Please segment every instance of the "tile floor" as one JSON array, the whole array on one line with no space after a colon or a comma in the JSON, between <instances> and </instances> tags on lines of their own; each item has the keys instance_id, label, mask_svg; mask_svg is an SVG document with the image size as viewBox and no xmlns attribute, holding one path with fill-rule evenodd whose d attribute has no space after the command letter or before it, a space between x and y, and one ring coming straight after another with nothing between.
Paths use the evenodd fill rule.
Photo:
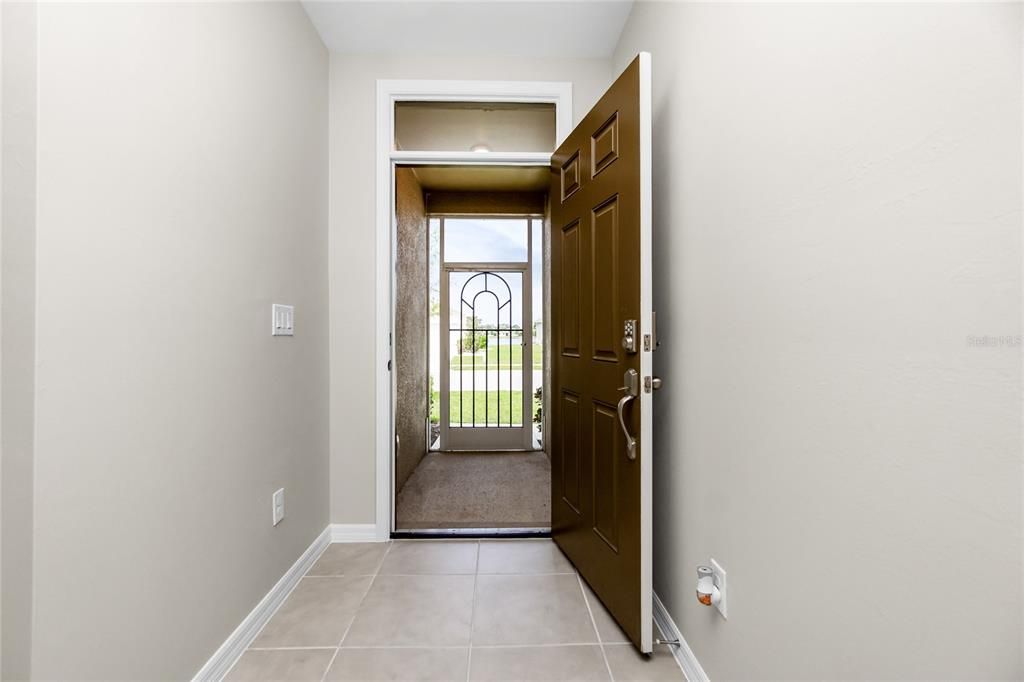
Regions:
<instances>
[{"instance_id":1,"label":"tile floor","mask_svg":"<svg viewBox=\"0 0 1024 682\"><path fill-rule=\"evenodd\" d=\"M668 648L660 645L650 658L639 655L551 540L443 541L414 540L372 544L331 544L225 678L229 680L567 680L685 680Z\"/></svg>"}]
</instances>

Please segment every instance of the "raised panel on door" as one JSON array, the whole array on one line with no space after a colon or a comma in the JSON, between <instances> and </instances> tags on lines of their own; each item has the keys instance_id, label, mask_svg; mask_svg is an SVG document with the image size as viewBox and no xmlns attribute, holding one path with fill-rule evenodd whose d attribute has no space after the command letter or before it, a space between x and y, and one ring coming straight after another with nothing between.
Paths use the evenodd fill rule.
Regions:
<instances>
[{"instance_id":1,"label":"raised panel on door","mask_svg":"<svg viewBox=\"0 0 1024 682\"><path fill-rule=\"evenodd\" d=\"M617 244L618 240L617 219L618 198L614 195L591 212L591 255L590 284L592 295L592 321L593 359L617 363L622 329L616 329L619 317L618 300L618 273Z\"/></svg>"},{"instance_id":2,"label":"raised panel on door","mask_svg":"<svg viewBox=\"0 0 1024 682\"><path fill-rule=\"evenodd\" d=\"M553 154L551 168L552 317L556 348L552 373L554 402L552 420L552 536L637 647L647 653L653 646L651 572L651 393L644 390L644 378L650 377L652 351L650 181L650 57L642 53L622 74ZM629 371L636 372L638 392L623 401L624 378ZM625 350L622 342L627 321L635 321L635 350Z\"/></svg>"},{"instance_id":3,"label":"raised panel on door","mask_svg":"<svg viewBox=\"0 0 1024 682\"><path fill-rule=\"evenodd\" d=\"M561 417L563 426L560 430L562 456L560 460L559 476L562 500L567 504L578 514L581 506L580 425L580 413L579 396L563 390L561 402L562 406Z\"/></svg>"}]
</instances>

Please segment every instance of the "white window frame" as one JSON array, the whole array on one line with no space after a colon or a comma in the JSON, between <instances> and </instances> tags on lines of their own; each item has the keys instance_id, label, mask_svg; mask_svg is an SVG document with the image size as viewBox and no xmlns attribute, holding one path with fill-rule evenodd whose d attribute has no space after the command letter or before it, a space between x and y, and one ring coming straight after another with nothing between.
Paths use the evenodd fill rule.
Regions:
<instances>
[{"instance_id":1,"label":"white window frame","mask_svg":"<svg viewBox=\"0 0 1024 682\"><path fill-rule=\"evenodd\" d=\"M394 327L395 200L394 171L397 166L417 164L453 165L550 166L550 153L486 152L415 152L395 150L395 105L400 102L493 102L551 104L555 106L556 130L555 148L572 130L572 83L565 82L414 80L377 80L376 201L375 384L375 536L378 541L388 540L394 527L394 387L392 331Z\"/></svg>"}]
</instances>

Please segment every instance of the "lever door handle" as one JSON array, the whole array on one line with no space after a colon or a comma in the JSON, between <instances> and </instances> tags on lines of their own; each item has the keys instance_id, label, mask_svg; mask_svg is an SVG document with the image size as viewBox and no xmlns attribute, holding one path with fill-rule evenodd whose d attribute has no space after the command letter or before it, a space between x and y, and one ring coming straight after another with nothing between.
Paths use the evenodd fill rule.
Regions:
<instances>
[{"instance_id":1,"label":"lever door handle","mask_svg":"<svg viewBox=\"0 0 1024 682\"><path fill-rule=\"evenodd\" d=\"M638 375L635 369L628 369L624 376L624 380L625 386L619 388L627 393L619 399L617 406L617 413L620 425L626 440L627 448L627 458L634 461L636 457L636 439L631 435L625 419L625 408L639 395L638 379Z\"/></svg>"},{"instance_id":2,"label":"lever door handle","mask_svg":"<svg viewBox=\"0 0 1024 682\"><path fill-rule=\"evenodd\" d=\"M627 449L627 458L634 461L636 457L636 439L630 433L624 417L624 409L629 403L635 399L635 396L627 394L620 398L617 404L617 411L620 425L626 439Z\"/></svg>"}]
</instances>

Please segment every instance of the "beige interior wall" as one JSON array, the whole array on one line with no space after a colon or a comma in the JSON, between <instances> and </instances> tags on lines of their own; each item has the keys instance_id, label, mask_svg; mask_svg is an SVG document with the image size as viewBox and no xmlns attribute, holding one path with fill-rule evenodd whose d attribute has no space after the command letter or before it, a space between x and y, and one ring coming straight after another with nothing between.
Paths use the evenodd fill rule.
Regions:
<instances>
[{"instance_id":1,"label":"beige interior wall","mask_svg":"<svg viewBox=\"0 0 1024 682\"><path fill-rule=\"evenodd\" d=\"M411 168L398 168L395 175L396 207L396 300L403 302L395 310L395 387L396 395L395 430L400 444L396 458L395 485L398 492L426 453L428 446L426 433L428 413L428 349L427 337L429 305L428 286L428 234L423 192Z\"/></svg>"},{"instance_id":2,"label":"beige interior wall","mask_svg":"<svg viewBox=\"0 0 1024 682\"><path fill-rule=\"evenodd\" d=\"M615 55L619 70L641 49L653 52L655 301L662 345L655 355L655 372L666 381L655 400L655 587L711 679L1022 679L1021 347L1017 344L972 346L971 337L1021 335L1022 79L1021 4L639 3L635 6ZM729 620L694 600L694 569L714 556L728 570Z\"/></svg>"},{"instance_id":3,"label":"beige interior wall","mask_svg":"<svg viewBox=\"0 0 1024 682\"><path fill-rule=\"evenodd\" d=\"M450 58L409 55L398 57L331 54L331 225L330 229L331 419L331 520L336 523L365 524L375 523L375 408L373 398L375 382L375 289L377 282L375 251L375 179L376 79L458 79L568 81L574 83L573 120L577 122L610 83L608 60L508 58Z\"/></svg>"},{"instance_id":4,"label":"beige interior wall","mask_svg":"<svg viewBox=\"0 0 1024 682\"><path fill-rule=\"evenodd\" d=\"M3 23L2 72L2 223L0 229L0 307L2 322L0 337L0 509L0 626L3 657L0 678L10 680L29 677L32 622L34 415L35 385L35 319L36 159L36 3L4 3L0 8Z\"/></svg>"},{"instance_id":5,"label":"beige interior wall","mask_svg":"<svg viewBox=\"0 0 1024 682\"><path fill-rule=\"evenodd\" d=\"M41 3L39 13L37 320L33 676L42 679L189 679L323 530L328 520L327 178L328 55L300 4L246 3ZM295 337L270 337L270 305L295 304ZM271 521L271 493L285 488L286 518L276 528Z\"/></svg>"}]
</instances>

